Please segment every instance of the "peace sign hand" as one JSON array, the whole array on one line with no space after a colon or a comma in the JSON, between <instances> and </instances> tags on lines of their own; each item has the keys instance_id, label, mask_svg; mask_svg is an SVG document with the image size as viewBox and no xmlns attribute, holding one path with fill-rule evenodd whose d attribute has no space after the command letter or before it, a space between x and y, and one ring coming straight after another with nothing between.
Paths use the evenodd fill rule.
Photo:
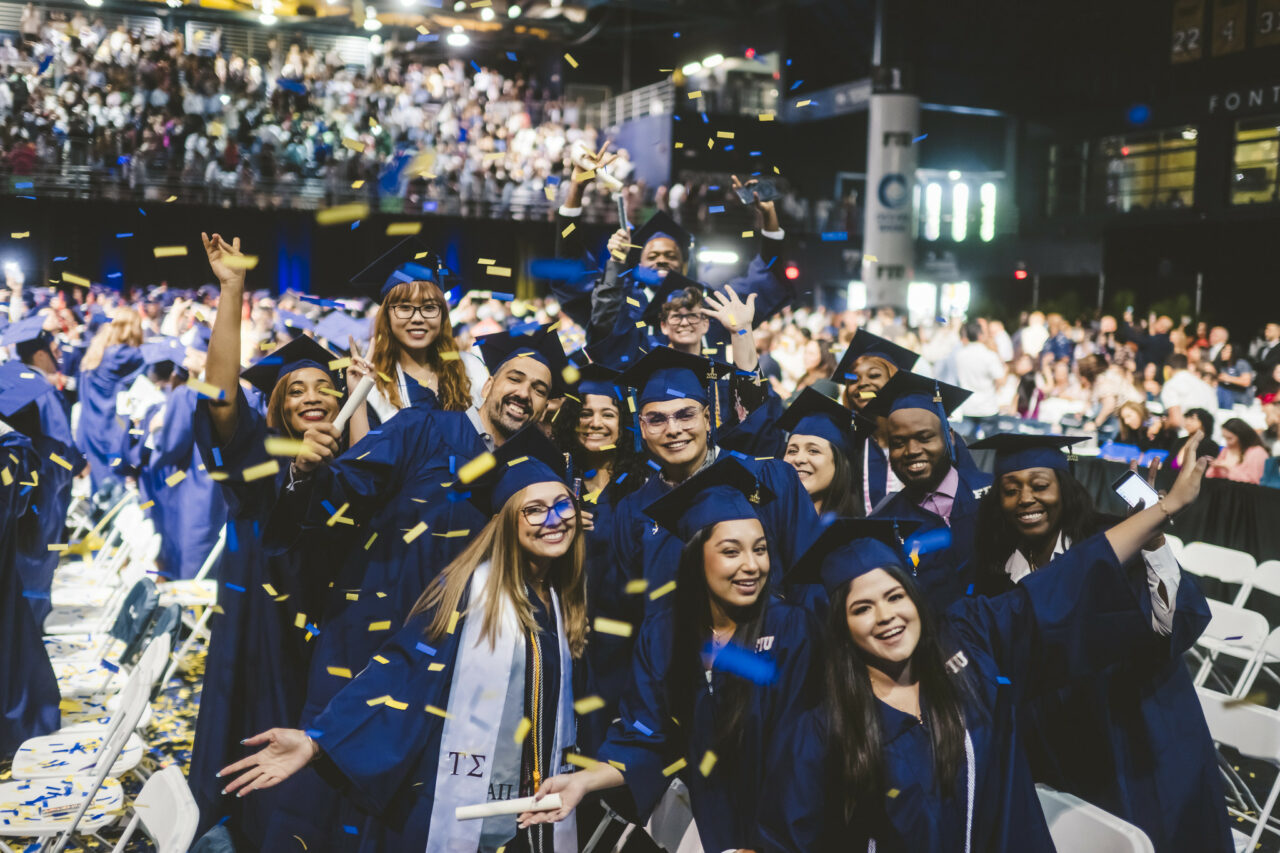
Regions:
<instances>
[{"instance_id":1,"label":"peace sign hand","mask_svg":"<svg viewBox=\"0 0 1280 853\"><path fill-rule=\"evenodd\" d=\"M348 389L354 389L362 378L374 375L376 371L372 364L361 352L354 337L349 336L350 363L346 369L346 384Z\"/></svg>"}]
</instances>

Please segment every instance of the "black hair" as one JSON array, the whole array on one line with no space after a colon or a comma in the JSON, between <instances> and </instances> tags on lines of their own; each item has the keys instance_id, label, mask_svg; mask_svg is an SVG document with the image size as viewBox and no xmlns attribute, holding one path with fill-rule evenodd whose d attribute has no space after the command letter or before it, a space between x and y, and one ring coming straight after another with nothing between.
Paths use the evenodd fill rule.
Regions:
<instances>
[{"instance_id":1,"label":"black hair","mask_svg":"<svg viewBox=\"0 0 1280 853\"><path fill-rule=\"evenodd\" d=\"M978 594L997 595L1012 588L1012 583L1004 567L1007 560L1022 542L1016 527L1003 511L1000 489L1000 480L998 477L979 503L975 542L975 556L977 568L975 586ZM1082 484L1068 472L1055 470L1062 507L1060 518L1060 529L1050 534L1056 536L1062 532L1072 543L1079 543L1096 533L1106 520L1097 513L1091 496Z\"/></svg>"},{"instance_id":2,"label":"black hair","mask_svg":"<svg viewBox=\"0 0 1280 853\"><path fill-rule=\"evenodd\" d=\"M1238 454L1241 460L1246 451L1253 447L1262 445L1261 439L1257 432L1246 422L1242 419L1233 417L1223 423L1222 429L1235 435L1238 441Z\"/></svg>"},{"instance_id":3,"label":"black hair","mask_svg":"<svg viewBox=\"0 0 1280 853\"><path fill-rule=\"evenodd\" d=\"M962 331L967 341L972 342L980 341L982 334L982 325L976 320L971 320L962 325Z\"/></svg>"},{"instance_id":4,"label":"black hair","mask_svg":"<svg viewBox=\"0 0 1280 853\"><path fill-rule=\"evenodd\" d=\"M618 410L619 437L613 450L609 451L611 464L610 493L615 502L641 485L649 471L644 453L636 451L634 442L635 418L616 397L610 397ZM551 437L561 451L567 455L571 468L571 476L581 476L595 467L599 460L591 460L581 446L577 431L579 416L583 408L583 400L571 395L566 395L551 424Z\"/></svg>"},{"instance_id":5,"label":"black hair","mask_svg":"<svg viewBox=\"0 0 1280 853\"><path fill-rule=\"evenodd\" d=\"M868 672L869 664L849 634L846 603L853 580L844 582L833 593L826 623L827 644L826 667L828 690L826 710L829 735L838 782L843 818L850 822L856 809L873 806L883 800L886 783L883 735L877 701ZM921 710L928 715L928 729L933 749L933 784L947 797L956 795L954 782L965 759L965 710L974 706L967 668L959 668L956 675L949 674L937 617L912 578L900 568L882 567L903 589L919 613L920 637L910 659L911 674L918 680Z\"/></svg>"},{"instance_id":6,"label":"black hair","mask_svg":"<svg viewBox=\"0 0 1280 853\"><path fill-rule=\"evenodd\" d=\"M1181 353L1173 353L1166 359L1166 366L1174 370L1181 370L1188 369L1189 363L1187 356Z\"/></svg>"},{"instance_id":7,"label":"black hair","mask_svg":"<svg viewBox=\"0 0 1280 853\"><path fill-rule=\"evenodd\" d=\"M696 697L706 683L702 651L712 633L710 594L705 580L704 549L715 525L709 525L696 533L683 547L677 569L676 588L673 593L674 631L667 683L671 715L683 725L692 725ZM756 687L751 681L731 676L717 693L715 728L717 735L713 749L722 759L731 763L740 755L751 691ZM762 631L764 613L770 592L763 590L754 604L733 616L738 626L730 642L753 651ZM762 586L767 587L766 578L762 578Z\"/></svg>"},{"instance_id":8,"label":"black hair","mask_svg":"<svg viewBox=\"0 0 1280 853\"><path fill-rule=\"evenodd\" d=\"M1194 408L1185 411L1183 417L1187 417L1194 416L1199 420L1203 428L1204 435L1207 437L1212 436L1214 431L1215 421L1214 415L1202 408Z\"/></svg>"}]
</instances>

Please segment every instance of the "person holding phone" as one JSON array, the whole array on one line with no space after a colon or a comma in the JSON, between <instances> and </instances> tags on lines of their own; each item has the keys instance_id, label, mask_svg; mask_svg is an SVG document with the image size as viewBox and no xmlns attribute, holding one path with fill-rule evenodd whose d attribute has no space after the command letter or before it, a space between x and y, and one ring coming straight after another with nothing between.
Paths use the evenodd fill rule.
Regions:
<instances>
[{"instance_id":1,"label":"person holding phone","mask_svg":"<svg viewBox=\"0 0 1280 853\"><path fill-rule=\"evenodd\" d=\"M1140 558L1124 561L1125 578L1153 633L1125 662L1087 680L1040 693L1020 710L1024 743L1034 779L1088 801L1140 827L1161 851L1220 851L1229 832L1215 750L1182 656L1209 623L1209 607L1192 577L1184 573L1159 531L1141 547ZM971 447L996 451L994 485L980 503L976 539L978 592L992 596L1005 593L1070 549L1119 521L1097 512L1087 491L1070 472L1069 457L1061 451L1085 437L997 434ZM1143 478L1134 467L1116 482L1115 490L1136 512L1163 499L1153 486L1158 461ZM1198 433L1188 441L1193 453L1201 437Z\"/></svg>"}]
</instances>

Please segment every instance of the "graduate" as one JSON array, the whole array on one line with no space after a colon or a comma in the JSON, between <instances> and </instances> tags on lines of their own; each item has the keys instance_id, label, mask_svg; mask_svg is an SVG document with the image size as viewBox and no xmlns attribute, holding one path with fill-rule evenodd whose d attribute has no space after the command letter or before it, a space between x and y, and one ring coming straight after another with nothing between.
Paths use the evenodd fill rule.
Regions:
<instances>
[{"instance_id":1,"label":"graduate","mask_svg":"<svg viewBox=\"0 0 1280 853\"><path fill-rule=\"evenodd\" d=\"M250 396L240 384L241 311L245 272L239 241L201 234L212 270L220 283L223 309L216 314L206 365L206 383L221 392L217 400L205 394L195 404L191 428L205 468L217 482L228 513L226 547L212 575L218 579L217 611L209 622L211 636L188 781L200 811L199 834L215 828L249 849L282 850L302 839L311 850L324 849L331 838L325 799L328 787L313 773L252 802L221 797L216 772L238 756L240 740L271 725L300 719L311 652L309 638L321 630L316 624L333 560L348 546L346 528L329 528L309 536L306 546L281 556L268 556L261 537L270 510L288 480L288 468L266 450L267 438L299 438L320 423L331 423L340 409L339 380L328 367L335 355L303 335L270 353L243 373L256 392ZM265 400L261 409L249 399Z\"/></svg>"},{"instance_id":2,"label":"graduate","mask_svg":"<svg viewBox=\"0 0 1280 853\"><path fill-rule=\"evenodd\" d=\"M1099 677L1040 695L1023 709L1023 734L1034 780L1083 798L1141 828L1160 851L1231 850L1229 819L1221 804L1224 794L1214 745L1183 657L1210 622L1210 610L1193 577L1183 571L1159 531L1124 568L1135 597L1149 616L1153 636L1128 660ZM1086 489L1072 476L1065 448L1086 438L1071 436L999 434L980 441L971 448L995 450L995 484L980 503L976 557L978 590L987 596L1006 592L1073 546L1116 522L1096 512Z\"/></svg>"},{"instance_id":3,"label":"graduate","mask_svg":"<svg viewBox=\"0 0 1280 853\"><path fill-rule=\"evenodd\" d=\"M77 385L80 409L75 442L84 452L89 462L92 491L100 505L113 505L125 485L117 470L129 423L117 415L117 396L126 390L142 372L145 366L141 350L143 335L141 316L131 308L116 309L109 323L99 329L90 342L81 361Z\"/></svg>"},{"instance_id":4,"label":"graduate","mask_svg":"<svg viewBox=\"0 0 1280 853\"><path fill-rule=\"evenodd\" d=\"M60 691L42 639L40 611L47 611L48 599L30 597L18 567L18 547L22 526L38 526L31 510L40 487L25 486L40 475L50 461L41 457L31 437L41 428L35 400L54 391L42 378L22 378L27 369L19 362L0 363L0 454L4 461L4 475L0 482L0 645L5 651L5 659L0 669L0 753L11 756L26 739L55 732L60 726Z\"/></svg>"},{"instance_id":5,"label":"graduate","mask_svg":"<svg viewBox=\"0 0 1280 853\"><path fill-rule=\"evenodd\" d=\"M15 372L10 381L29 383L39 423L29 434L37 457L36 478L28 481L31 485L26 516L19 529L16 564L26 598L33 611L37 627L42 631L45 619L51 610L52 577L59 560L59 552L48 549L50 545L63 543L67 514L71 501L72 479L85 468L85 459L73 441L65 399L49 378L57 376L55 364L57 343L45 328L46 315L38 314L13 324L6 329L0 341L13 344L21 361L5 363Z\"/></svg>"},{"instance_id":6,"label":"graduate","mask_svg":"<svg viewBox=\"0 0 1280 853\"><path fill-rule=\"evenodd\" d=\"M574 851L578 847L574 822L518 830L515 815L471 821L456 821L455 807L534 795L548 778L562 771L562 757L574 742L572 667L585 648L587 628L578 506L563 479L563 456L536 427L526 427L494 452L494 466L467 486L471 500L490 521L425 592L405 625L331 702L307 730L275 728L250 738L246 745L263 749L223 770L228 792L241 796L277 785L312 762L372 815L359 830L360 850Z\"/></svg>"},{"instance_id":7,"label":"graduate","mask_svg":"<svg viewBox=\"0 0 1280 853\"><path fill-rule=\"evenodd\" d=\"M900 370L910 371L919 359L918 354L862 329L858 329L833 373L832 380L844 386L844 405L859 416L890 379ZM888 465L887 440L875 415L868 418L857 418L858 432L852 444L853 471L863 510L857 515L870 515L885 497L900 490L902 485Z\"/></svg>"},{"instance_id":8,"label":"graduate","mask_svg":"<svg viewBox=\"0 0 1280 853\"><path fill-rule=\"evenodd\" d=\"M925 548L912 570L925 596L940 610L969 592L974 579L972 558L979 500L993 482L991 476L973 466L962 441L950 428L946 417L971 395L968 391L905 371L898 372L863 411L864 417L885 417L889 462L892 472L903 484L903 489L882 501L872 516L911 519L921 522L925 531L936 531L930 541L946 540L947 548Z\"/></svg>"},{"instance_id":9,"label":"graduate","mask_svg":"<svg viewBox=\"0 0 1280 853\"><path fill-rule=\"evenodd\" d=\"M839 520L823 532L796 570L803 575L819 574L830 595L825 706L779 736L783 744L771 783L782 795L763 801L764 851L870 850L951 853L955 851L1054 851L1023 745L1022 712L1029 700L1076 680L1095 677L1141 652L1152 634L1149 616L1135 597L1122 568L1165 523L1197 498L1207 461L1184 469L1166 499L1079 543L1001 597L963 597L941 618L908 571L915 519Z\"/></svg>"},{"instance_id":10,"label":"graduate","mask_svg":"<svg viewBox=\"0 0 1280 853\"><path fill-rule=\"evenodd\" d=\"M376 384L365 405L358 408L352 418L352 445L365 436L371 424L386 423L400 410L420 399L425 389L433 392L441 409L460 411L479 406L488 373L478 357L461 351L454 340L448 302L440 284L448 272L417 238L408 237L351 278L351 283L375 298L379 305L373 332L373 350L368 354L375 370Z\"/></svg>"},{"instance_id":11,"label":"graduate","mask_svg":"<svg viewBox=\"0 0 1280 853\"><path fill-rule=\"evenodd\" d=\"M522 826L565 819L588 793L626 784L641 815L648 815L670 784L673 765L689 789L694 820L703 851L755 849L760 839L756 825L761 800L775 795L765 758L778 748L772 741L785 722L816 703L820 665L814 618L805 610L769 594L770 550L759 512L773 499L764 486L735 459L724 458L687 481L647 509L651 517L682 542L675 585L640 630L630 684L594 765L585 771L551 777L537 795L560 794L564 806L557 811L522 815Z\"/></svg>"}]
</instances>

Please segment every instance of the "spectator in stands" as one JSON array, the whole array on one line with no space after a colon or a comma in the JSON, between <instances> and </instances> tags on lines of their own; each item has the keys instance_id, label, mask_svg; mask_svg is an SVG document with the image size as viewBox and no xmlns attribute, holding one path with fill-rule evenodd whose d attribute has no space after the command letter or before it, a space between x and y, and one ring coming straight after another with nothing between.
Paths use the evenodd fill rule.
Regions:
<instances>
[{"instance_id":1,"label":"spectator in stands","mask_svg":"<svg viewBox=\"0 0 1280 853\"><path fill-rule=\"evenodd\" d=\"M1092 354L1081 359L1077 366L1081 386L1089 393L1090 417L1085 425L1097 430L1105 429L1121 404L1128 402L1139 402L1141 398L1124 368L1117 364L1109 364L1101 354Z\"/></svg>"},{"instance_id":2,"label":"spectator in stands","mask_svg":"<svg viewBox=\"0 0 1280 853\"><path fill-rule=\"evenodd\" d=\"M988 329L976 319L961 326L961 338L964 342L955 355L955 369L958 385L973 393L957 410L973 428L981 421L999 414L999 386L1006 376L1005 364L993 348Z\"/></svg>"},{"instance_id":3,"label":"spectator in stands","mask_svg":"<svg viewBox=\"0 0 1280 853\"><path fill-rule=\"evenodd\" d=\"M1143 366L1141 380L1136 383L1136 387L1143 396L1146 402L1160 402L1163 385L1159 366L1153 363Z\"/></svg>"},{"instance_id":4,"label":"spectator in stands","mask_svg":"<svg viewBox=\"0 0 1280 853\"><path fill-rule=\"evenodd\" d=\"M1204 339L1199 330L1207 324L1201 323L1198 325L1195 345L1205 351L1204 356L1206 360L1215 364L1220 362L1223 347L1229 344L1229 332L1224 326L1215 326L1209 330L1207 340Z\"/></svg>"},{"instance_id":5,"label":"spectator in stands","mask_svg":"<svg viewBox=\"0 0 1280 853\"><path fill-rule=\"evenodd\" d=\"M1261 480L1268 455L1258 434L1241 418L1230 418L1222 426L1224 446L1208 470L1207 476L1246 483L1258 484Z\"/></svg>"},{"instance_id":6,"label":"spectator in stands","mask_svg":"<svg viewBox=\"0 0 1280 853\"><path fill-rule=\"evenodd\" d=\"M1280 365L1280 322L1272 322L1265 325L1262 338L1255 341L1250 349L1249 357L1256 370L1258 396L1275 393L1280 386L1280 382L1274 375L1276 366Z\"/></svg>"},{"instance_id":7,"label":"spectator in stands","mask_svg":"<svg viewBox=\"0 0 1280 853\"><path fill-rule=\"evenodd\" d=\"M1237 404L1248 406L1253 400L1250 390L1254 381L1254 372L1248 360L1235 356L1234 344L1225 340L1218 349L1216 355L1211 362L1216 369L1218 385L1217 391L1220 409L1230 409Z\"/></svg>"},{"instance_id":8,"label":"spectator in stands","mask_svg":"<svg viewBox=\"0 0 1280 853\"><path fill-rule=\"evenodd\" d=\"M1265 430L1259 435L1271 456L1280 456L1280 402L1273 401L1264 405Z\"/></svg>"},{"instance_id":9,"label":"spectator in stands","mask_svg":"<svg viewBox=\"0 0 1280 853\"><path fill-rule=\"evenodd\" d=\"M831 377L836 368L837 364L834 352L834 343L830 338L822 337L816 337L806 342L803 351L803 360L804 372L797 383L792 399L802 390L815 382Z\"/></svg>"},{"instance_id":10,"label":"spectator in stands","mask_svg":"<svg viewBox=\"0 0 1280 853\"><path fill-rule=\"evenodd\" d=\"M1216 411L1218 404L1216 390L1199 376L1190 370L1186 355L1175 353L1168 358L1167 367L1170 372L1161 392L1161 401L1164 405L1167 423L1179 431L1183 428L1182 413L1193 408L1199 408Z\"/></svg>"},{"instance_id":11,"label":"spectator in stands","mask_svg":"<svg viewBox=\"0 0 1280 853\"><path fill-rule=\"evenodd\" d=\"M1170 336L1174 324L1171 318L1167 316L1156 317L1154 314L1149 318L1146 331L1134 326L1132 312L1125 312L1126 339L1133 342L1138 346L1138 363L1140 367L1150 364L1163 365L1174 351L1174 346Z\"/></svg>"},{"instance_id":12,"label":"spectator in stands","mask_svg":"<svg viewBox=\"0 0 1280 853\"><path fill-rule=\"evenodd\" d=\"M1015 346L1020 352L1033 358L1038 362L1042 350L1048 338L1048 333L1043 313L1034 311L1026 317L1025 325L1015 334Z\"/></svg>"},{"instance_id":13,"label":"spectator in stands","mask_svg":"<svg viewBox=\"0 0 1280 853\"><path fill-rule=\"evenodd\" d=\"M1033 420L1038 419L1040 403L1044 396L1038 386L1034 360L1029 354L1023 354L1017 358L1014 364L1014 372L1017 377L1016 396L1014 402L1014 410L1020 418Z\"/></svg>"},{"instance_id":14,"label":"spectator in stands","mask_svg":"<svg viewBox=\"0 0 1280 853\"><path fill-rule=\"evenodd\" d=\"M1119 430L1115 438L1118 443L1135 446L1144 452L1151 450L1171 451L1178 438L1177 431L1167 427L1163 419L1151 415L1143 404L1135 402L1126 402L1119 407Z\"/></svg>"},{"instance_id":15,"label":"spectator in stands","mask_svg":"<svg viewBox=\"0 0 1280 853\"><path fill-rule=\"evenodd\" d=\"M1049 334L1041 354L1050 354L1055 362L1065 359L1070 363L1074 361L1075 344L1067 334L1068 326L1063 317L1057 313L1050 313L1047 318Z\"/></svg>"}]
</instances>

